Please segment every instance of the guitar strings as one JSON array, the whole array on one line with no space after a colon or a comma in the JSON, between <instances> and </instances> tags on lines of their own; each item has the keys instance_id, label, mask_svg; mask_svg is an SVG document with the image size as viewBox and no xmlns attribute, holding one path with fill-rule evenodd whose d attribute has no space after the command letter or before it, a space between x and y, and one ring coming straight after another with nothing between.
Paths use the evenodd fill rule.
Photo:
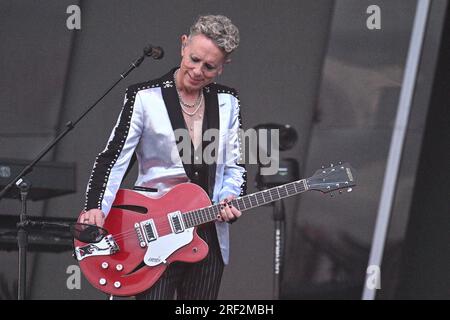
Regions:
<instances>
[{"instance_id":1,"label":"guitar strings","mask_svg":"<svg viewBox=\"0 0 450 320\"><path fill-rule=\"evenodd\" d=\"M164 235L172 233L172 229L168 221L167 216L153 218L157 226L162 222L164 224L158 228L158 234ZM131 228L115 234L110 233L114 238L114 240L118 241L126 239L136 235L137 238L136 230L135 228ZM188 214L198 212L203 210L204 211L211 209L218 209L219 205L216 204L209 207L202 208L197 210L189 211L182 214ZM286 188L288 194L291 190L295 193L299 192L295 188L293 184L287 184L287 185L282 186ZM195 216L191 217L192 221L196 224L200 224L205 223L210 221L202 222L199 217L197 222ZM263 191L247 196L247 197L251 205L250 196L255 196L258 205L257 196L262 194ZM244 196L235 200L241 199L245 208ZM263 202L267 202L266 201L263 196ZM270 193L273 202L273 197L271 193ZM277 195L280 196L279 190ZM275 187L271 192L275 191ZM217 210L217 214L221 213ZM211 212L208 213L211 214Z\"/></svg>"},{"instance_id":2,"label":"guitar strings","mask_svg":"<svg viewBox=\"0 0 450 320\"><path fill-rule=\"evenodd\" d=\"M152 220L154 220L156 225L163 224L162 226L159 226L158 230L158 234L164 235L172 233L172 229L168 220L166 216L162 216L164 217L157 217ZM123 240L132 236L136 235L136 237L137 237L135 228L131 228L122 232L114 234L110 233L114 238L115 241ZM213 205L213 206L202 209L197 210L189 211L183 214L188 214L198 212L202 210L208 209L210 208L214 209L218 209L219 205ZM194 223L197 223L202 224L202 223L199 218L198 220L200 221L194 221L197 219L193 218L192 218ZM218 211L217 214L219 213ZM210 220L213 221L215 220ZM202 222L205 223L207 222Z\"/></svg>"},{"instance_id":3,"label":"guitar strings","mask_svg":"<svg viewBox=\"0 0 450 320\"><path fill-rule=\"evenodd\" d=\"M208 215L207 218L215 217L219 212L219 205L211 205L211 206L200 209L188 211L184 213L182 213L184 218L189 219L196 225L205 223L210 221L203 221L200 217L192 217L193 214L203 211ZM167 216L162 216L153 218L156 225L163 224L163 226L158 227L158 231L163 231L160 233L164 233L171 230L171 228ZM136 230L131 228L122 232L112 235L119 238L123 234L133 233ZM189 213L191 216L188 216ZM212 221L215 219L211 219L213 220L209 220Z\"/></svg>"},{"instance_id":4,"label":"guitar strings","mask_svg":"<svg viewBox=\"0 0 450 320\"><path fill-rule=\"evenodd\" d=\"M157 225L159 224L157 231L158 231L159 236L164 236L164 235L172 233L172 229L169 222L168 221L165 217L160 217L162 218L156 218L155 221ZM126 238L128 238L132 236L136 236L137 238L136 229L131 229L131 228L122 232L114 234L112 232L111 234L114 238L117 241L122 240ZM162 222L163 223L158 223L158 222Z\"/></svg>"}]
</instances>

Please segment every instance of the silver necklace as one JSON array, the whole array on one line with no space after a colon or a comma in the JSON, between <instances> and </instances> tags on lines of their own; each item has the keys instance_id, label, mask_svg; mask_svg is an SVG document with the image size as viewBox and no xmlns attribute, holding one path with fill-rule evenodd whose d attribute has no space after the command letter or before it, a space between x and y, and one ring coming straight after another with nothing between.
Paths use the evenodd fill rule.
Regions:
<instances>
[{"instance_id":1,"label":"silver necklace","mask_svg":"<svg viewBox=\"0 0 450 320\"><path fill-rule=\"evenodd\" d=\"M198 112L199 107L201 104L203 100L203 95L201 89L198 96L195 102L191 105L183 101L182 97L181 97L180 93L176 84L176 76L178 72L179 69L177 69L174 74L174 80L175 86L180 103L180 104L183 109L184 112L190 115L196 114L195 113L197 110ZM184 110L185 107L190 109L196 107L196 110L191 114L188 112Z\"/></svg>"},{"instance_id":2,"label":"silver necklace","mask_svg":"<svg viewBox=\"0 0 450 320\"><path fill-rule=\"evenodd\" d=\"M195 115L202 105L203 99L203 94L201 94L201 98L199 103L197 107L196 107L194 111L190 112L186 110L182 104L180 104L183 112L188 115L191 116Z\"/></svg>"}]
</instances>

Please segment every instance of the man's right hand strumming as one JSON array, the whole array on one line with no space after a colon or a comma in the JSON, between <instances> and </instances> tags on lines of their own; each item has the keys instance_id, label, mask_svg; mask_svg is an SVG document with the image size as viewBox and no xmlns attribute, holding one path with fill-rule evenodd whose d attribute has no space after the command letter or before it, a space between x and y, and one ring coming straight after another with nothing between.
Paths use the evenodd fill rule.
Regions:
<instances>
[{"instance_id":1,"label":"man's right hand strumming","mask_svg":"<svg viewBox=\"0 0 450 320\"><path fill-rule=\"evenodd\" d=\"M103 227L105 219L105 214L99 209L91 209L87 211L80 215L80 219L79 222L82 223L91 224L96 225L100 227Z\"/></svg>"}]
</instances>

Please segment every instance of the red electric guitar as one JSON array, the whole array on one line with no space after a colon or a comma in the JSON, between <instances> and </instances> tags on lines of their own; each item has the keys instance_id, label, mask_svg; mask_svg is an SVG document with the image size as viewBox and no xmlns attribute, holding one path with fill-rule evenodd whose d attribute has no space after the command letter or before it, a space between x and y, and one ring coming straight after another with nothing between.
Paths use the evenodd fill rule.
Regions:
<instances>
[{"instance_id":1,"label":"red electric guitar","mask_svg":"<svg viewBox=\"0 0 450 320\"><path fill-rule=\"evenodd\" d=\"M199 186L189 183L184 183L178 185L159 198L151 198L131 190L119 189L111 210L105 221L104 227L109 233L96 243L85 243L78 240L74 241L75 255L85 276L94 287L106 293L117 296L131 296L147 290L158 280L169 264L175 261L196 262L205 258L208 252L208 246L196 233L197 226L216 220L220 210L220 204L212 205L207 193ZM356 184L351 167L346 163L319 170L311 177L241 197L232 200L232 205L243 211L310 190L317 190L325 193L342 189L350 190Z\"/></svg>"}]
</instances>

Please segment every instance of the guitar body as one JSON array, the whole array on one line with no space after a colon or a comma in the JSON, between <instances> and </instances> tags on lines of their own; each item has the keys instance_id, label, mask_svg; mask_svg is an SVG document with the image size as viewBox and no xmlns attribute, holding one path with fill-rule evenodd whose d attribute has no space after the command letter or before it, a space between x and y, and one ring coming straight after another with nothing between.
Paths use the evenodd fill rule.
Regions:
<instances>
[{"instance_id":1,"label":"guitar body","mask_svg":"<svg viewBox=\"0 0 450 320\"><path fill-rule=\"evenodd\" d=\"M119 296L130 296L143 292L149 288L158 280L170 263L180 261L192 263L204 259L208 252L208 245L197 235L195 226L175 234L171 226L169 214L177 212L182 215L186 212L211 205L210 199L201 187L190 183L184 183L176 186L167 193L159 198L152 198L131 190L120 189L117 194L112 208L105 221L104 227L112 237L98 244L90 244L75 240L75 249L81 270L90 283L96 288L108 294ZM149 241L150 237L141 233L145 228L146 222L151 221L152 233L158 235L156 240Z\"/></svg>"}]
</instances>

